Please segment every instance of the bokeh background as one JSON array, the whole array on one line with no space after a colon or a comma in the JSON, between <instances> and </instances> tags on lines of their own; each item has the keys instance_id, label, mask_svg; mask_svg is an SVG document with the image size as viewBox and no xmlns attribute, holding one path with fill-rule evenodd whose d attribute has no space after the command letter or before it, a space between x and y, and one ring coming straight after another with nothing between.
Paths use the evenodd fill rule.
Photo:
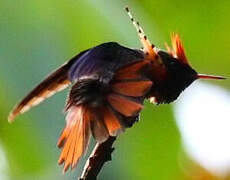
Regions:
<instances>
[{"instance_id":1,"label":"bokeh background","mask_svg":"<svg viewBox=\"0 0 230 180\"><path fill-rule=\"evenodd\" d=\"M86 158L81 160L80 165L72 171L62 175L62 167L56 165L60 151L55 145L65 123L62 111L68 90L63 91L26 114L18 117L13 124L8 124L7 119L8 114L12 107L51 71L82 50L109 41L115 41L126 46L136 48L140 47L136 32L126 14L124 8L127 4L131 9L135 17L139 20L150 40L160 48L164 48L164 42L170 42L170 33L175 32L180 34L185 46L188 58L195 69L199 72L230 76L230 0L219 1L211 0L198 1L168 0L153 1L147 0L45 0L35 1L27 0L0 0L0 180L44 180L48 179L63 180L75 179L80 175ZM141 121L121 135L116 142L112 162L107 163L100 174L99 179L104 180L142 179L165 180L187 180L229 179L230 169L230 122L230 92L230 80L220 81L196 82L183 93L177 102L169 105L154 106L147 102L141 117ZM95 142L92 140L90 151Z\"/></svg>"}]
</instances>

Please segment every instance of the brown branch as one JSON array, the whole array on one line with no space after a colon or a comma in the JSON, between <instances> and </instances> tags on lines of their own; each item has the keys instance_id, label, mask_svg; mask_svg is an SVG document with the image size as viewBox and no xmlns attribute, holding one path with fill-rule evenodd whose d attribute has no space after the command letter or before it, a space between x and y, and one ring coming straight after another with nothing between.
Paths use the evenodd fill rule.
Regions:
<instances>
[{"instance_id":1,"label":"brown branch","mask_svg":"<svg viewBox=\"0 0 230 180\"><path fill-rule=\"evenodd\" d=\"M78 180L96 180L99 173L105 163L106 162L112 160L111 155L114 149L112 146L114 142L116 139L116 137L109 137L104 143L98 144L97 143L94 149L86 163L83 171L80 179Z\"/></svg>"}]
</instances>

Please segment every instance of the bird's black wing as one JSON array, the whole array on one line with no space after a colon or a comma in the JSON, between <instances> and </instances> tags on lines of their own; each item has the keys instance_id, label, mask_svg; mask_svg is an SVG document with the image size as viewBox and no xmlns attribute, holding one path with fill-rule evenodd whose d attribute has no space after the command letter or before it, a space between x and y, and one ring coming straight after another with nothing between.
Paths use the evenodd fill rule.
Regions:
<instances>
[{"instance_id":1,"label":"bird's black wing","mask_svg":"<svg viewBox=\"0 0 230 180\"><path fill-rule=\"evenodd\" d=\"M124 47L114 42L107 42L109 43L104 43L100 45L93 48L80 57L79 61L75 62L70 69L69 74L69 76L72 82L75 82L80 79L93 77L95 79L97 78L105 82L109 82L113 77L116 71L122 67L126 66L127 64L131 64L135 62L143 60L144 56L142 51L132 49Z\"/></svg>"}]
</instances>

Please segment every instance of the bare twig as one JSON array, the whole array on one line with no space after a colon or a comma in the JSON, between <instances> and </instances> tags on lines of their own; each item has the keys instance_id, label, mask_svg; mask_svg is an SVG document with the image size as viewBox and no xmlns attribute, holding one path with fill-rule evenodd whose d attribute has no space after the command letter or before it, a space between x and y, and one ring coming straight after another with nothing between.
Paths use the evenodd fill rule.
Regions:
<instances>
[{"instance_id":1,"label":"bare twig","mask_svg":"<svg viewBox=\"0 0 230 180\"><path fill-rule=\"evenodd\" d=\"M114 149L112 146L114 142L116 139L116 137L109 137L104 143L98 144L97 143L94 149L86 163L82 174L80 179L78 180L96 180L99 173L105 162L110 161L111 159L111 155Z\"/></svg>"}]
</instances>

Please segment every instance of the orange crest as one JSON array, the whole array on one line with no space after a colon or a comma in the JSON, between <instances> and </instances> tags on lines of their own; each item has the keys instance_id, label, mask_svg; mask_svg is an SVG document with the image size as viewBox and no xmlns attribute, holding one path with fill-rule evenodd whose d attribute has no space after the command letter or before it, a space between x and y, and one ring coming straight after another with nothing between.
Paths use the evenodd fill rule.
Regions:
<instances>
[{"instance_id":1,"label":"orange crest","mask_svg":"<svg viewBox=\"0 0 230 180\"><path fill-rule=\"evenodd\" d=\"M180 39L179 35L177 34L175 34L173 33L171 38L172 42L172 48L174 49L170 49L167 45L166 47L169 53L173 55L172 56L178 59L181 63L188 64L188 62L187 58L185 54L184 48L181 40Z\"/></svg>"}]
</instances>

